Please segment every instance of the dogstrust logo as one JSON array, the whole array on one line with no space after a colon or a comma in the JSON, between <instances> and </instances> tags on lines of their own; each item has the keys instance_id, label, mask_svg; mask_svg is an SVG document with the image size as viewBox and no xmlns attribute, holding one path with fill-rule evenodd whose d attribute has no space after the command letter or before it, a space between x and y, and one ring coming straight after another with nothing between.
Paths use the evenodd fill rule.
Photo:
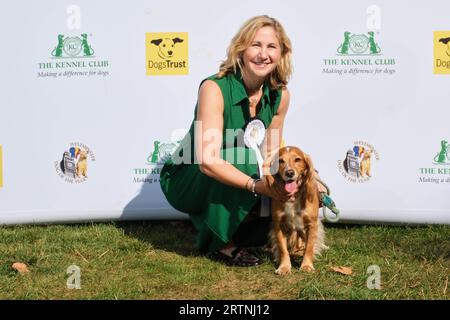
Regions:
<instances>
[{"instance_id":1,"label":"dogstrust logo","mask_svg":"<svg viewBox=\"0 0 450 320\"><path fill-rule=\"evenodd\" d=\"M75 142L69 144L69 148L63 152L62 159L54 162L55 168L58 175L67 182L73 184L78 184L84 182L88 179L88 169L89 161L94 162L96 161L95 156L91 149L83 143Z\"/></svg>"},{"instance_id":2,"label":"dogstrust logo","mask_svg":"<svg viewBox=\"0 0 450 320\"><path fill-rule=\"evenodd\" d=\"M153 146L152 150L146 158L145 167L135 168L133 170L134 175L133 180L134 183L146 183L150 184L155 183L159 183L160 173L162 168L164 164L167 160L171 159L171 156L180 144L181 140L174 142L165 142L163 143L158 140L153 141Z\"/></svg>"},{"instance_id":3,"label":"dogstrust logo","mask_svg":"<svg viewBox=\"0 0 450 320\"><path fill-rule=\"evenodd\" d=\"M450 74L450 31L439 31L434 33L434 74Z\"/></svg>"},{"instance_id":4,"label":"dogstrust logo","mask_svg":"<svg viewBox=\"0 0 450 320\"><path fill-rule=\"evenodd\" d=\"M363 75L392 75L396 73L395 64L396 66L396 59L391 57L388 58L382 57L382 50L377 39L376 33L372 31L365 33L355 34L348 31L344 32L341 40L336 50L336 57L328 58L323 59L323 74L346 75L352 75L356 76Z\"/></svg>"},{"instance_id":5,"label":"dogstrust logo","mask_svg":"<svg viewBox=\"0 0 450 320\"><path fill-rule=\"evenodd\" d=\"M109 68L110 64L108 60L96 58L94 49L91 45L92 34L83 33L79 35L73 35L57 34L55 41L56 43L53 48L49 50L49 56L47 61L38 62L38 70L37 74L38 78L52 78L91 77L105 77L110 75Z\"/></svg>"},{"instance_id":6,"label":"dogstrust logo","mask_svg":"<svg viewBox=\"0 0 450 320\"><path fill-rule=\"evenodd\" d=\"M348 181L356 183L363 183L368 181L371 179L373 172L372 167L373 159L379 161L380 157L378 153L373 146L366 142L362 141L356 141L353 146L347 152L344 160L338 160L338 166L339 170L343 177Z\"/></svg>"},{"instance_id":7,"label":"dogstrust logo","mask_svg":"<svg viewBox=\"0 0 450 320\"><path fill-rule=\"evenodd\" d=\"M439 184L450 183L450 146L447 140L444 139L440 141L440 146L437 153L436 152L431 162L432 166L423 167L419 168L419 183L430 183Z\"/></svg>"},{"instance_id":8,"label":"dogstrust logo","mask_svg":"<svg viewBox=\"0 0 450 320\"><path fill-rule=\"evenodd\" d=\"M182 32L180 33L146 33L146 75L188 75L188 32Z\"/></svg>"}]
</instances>

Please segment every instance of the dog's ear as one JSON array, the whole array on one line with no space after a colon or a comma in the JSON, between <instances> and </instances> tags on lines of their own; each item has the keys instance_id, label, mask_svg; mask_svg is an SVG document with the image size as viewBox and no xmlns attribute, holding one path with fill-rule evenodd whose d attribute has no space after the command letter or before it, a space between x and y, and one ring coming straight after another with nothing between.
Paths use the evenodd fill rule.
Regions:
<instances>
[{"instance_id":1,"label":"dog's ear","mask_svg":"<svg viewBox=\"0 0 450 320\"><path fill-rule=\"evenodd\" d=\"M305 165L304 178L307 184L310 183L312 183L314 180L314 169L312 161L310 157L310 156L305 153L304 156Z\"/></svg>"},{"instance_id":2,"label":"dog's ear","mask_svg":"<svg viewBox=\"0 0 450 320\"><path fill-rule=\"evenodd\" d=\"M171 40L175 43L174 44L183 42L184 40L177 37L175 38L174 38Z\"/></svg>"},{"instance_id":3,"label":"dog's ear","mask_svg":"<svg viewBox=\"0 0 450 320\"><path fill-rule=\"evenodd\" d=\"M162 41L162 39L154 39L156 40L152 40L151 43L157 45L155 46L159 46L159 45Z\"/></svg>"}]
</instances>

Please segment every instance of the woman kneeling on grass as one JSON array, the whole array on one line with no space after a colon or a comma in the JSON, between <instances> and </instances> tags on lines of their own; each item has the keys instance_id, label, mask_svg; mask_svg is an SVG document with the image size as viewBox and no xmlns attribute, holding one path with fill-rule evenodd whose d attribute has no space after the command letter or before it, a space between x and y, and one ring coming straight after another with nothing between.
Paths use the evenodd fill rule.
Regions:
<instances>
[{"instance_id":1,"label":"woman kneeling on grass","mask_svg":"<svg viewBox=\"0 0 450 320\"><path fill-rule=\"evenodd\" d=\"M250 131L249 123L254 125L250 137L262 127L266 137L263 153L266 157L279 148L284 121L289 107L289 93L286 87L291 73L291 43L280 23L269 16L258 16L247 21L232 40L227 52L227 58L221 65L218 73L203 80L200 86L194 120L188 133L171 159L166 162L161 172L161 187L169 203L178 210L189 214L192 222L198 232L198 247L201 253L210 253L212 257L219 258L231 265L242 266L252 266L260 264L260 260L245 248L266 245L270 222L270 217L265 218L259 217L259 208L262 195L284 201L291 197L286 190L265 185L264 181L258 179L260 168L256 148L250 148L242 142L243 135L232 133ZM277 132L275 136L268 132Z\"/></svg>"}]
</instances>

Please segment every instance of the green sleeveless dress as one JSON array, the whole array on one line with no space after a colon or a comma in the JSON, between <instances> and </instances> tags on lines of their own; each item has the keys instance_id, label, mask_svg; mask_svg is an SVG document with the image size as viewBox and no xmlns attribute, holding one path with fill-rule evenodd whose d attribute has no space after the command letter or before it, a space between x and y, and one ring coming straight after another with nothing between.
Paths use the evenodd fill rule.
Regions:
<instances>
[{"instance_id":1,"label":"green sleeveless dress","mask_svg":"<svg viewBox=\"0 0 450 320\"><path fill-rule=\"evenodd\" d=\"M189 214L192 222L198 233L197 244L199 251L203 253L212 252L222 248L234 237L242 221L260 199L250 192L223 184L216 180L200 172L199 166L194 156L194 124L198 103L194 113L194 119L188 132L173 155L164 165L160 174L160 182L162 190L168 201L175 209ZM255 151L243 146L243 134L246 124L251 120L249 110L249 100L240 74L230 74L222 78L212 76L202 81L211 80L217 83L224 99L224 109L223 144L220 156L231 163L239 170L254 178L258 177ZM277 111L281 99L281 90L270 90L268 85L264 83L260 109L256 117L263 121L267 129ZM239 238L245 238L247 243L257 243L266 236L267 228L257 224L244 231Z\"/></svg>"}]
</instances>

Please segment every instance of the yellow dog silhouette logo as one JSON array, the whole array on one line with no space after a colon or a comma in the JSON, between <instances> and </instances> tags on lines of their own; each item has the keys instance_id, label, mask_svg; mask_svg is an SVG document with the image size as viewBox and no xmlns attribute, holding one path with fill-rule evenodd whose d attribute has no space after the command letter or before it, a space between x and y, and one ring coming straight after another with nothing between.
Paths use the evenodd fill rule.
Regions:
<instances>
[{"instance_id":1,"label":"yellow dog silhouette logo","mask_svg":"<svg viewBox=\"0 0 450 320\"><path fill-rule=\"evenodd\" d=\"M152 40L151 43L157 46L158 46L158 56L163 59L166 60L172 58L175 49L175 45L184 41L183 39L176 37L177 38L169 39L171 38L158 39Z\"/></svg>"},{"instance_id":2,"label":"yellow dog silhouette logo","mask_svg":"<svg viewBox=\"0 0 450 320\"><path fill-rule=\"evenodd\" d=\"M146 41L147 75L181 75L188 74L188 33L146 33Z\"/></svg>"},{"instance_id":3,"label":"yellow dog silhouette logo","mask_svg":"<svg viewBox=\"0 0 450 320\"><path fill-rule=\"evenodd\" d=\"M435 31L434 34L434 74L450 74L450 31Z\"/></svg>"}]
</instances>

